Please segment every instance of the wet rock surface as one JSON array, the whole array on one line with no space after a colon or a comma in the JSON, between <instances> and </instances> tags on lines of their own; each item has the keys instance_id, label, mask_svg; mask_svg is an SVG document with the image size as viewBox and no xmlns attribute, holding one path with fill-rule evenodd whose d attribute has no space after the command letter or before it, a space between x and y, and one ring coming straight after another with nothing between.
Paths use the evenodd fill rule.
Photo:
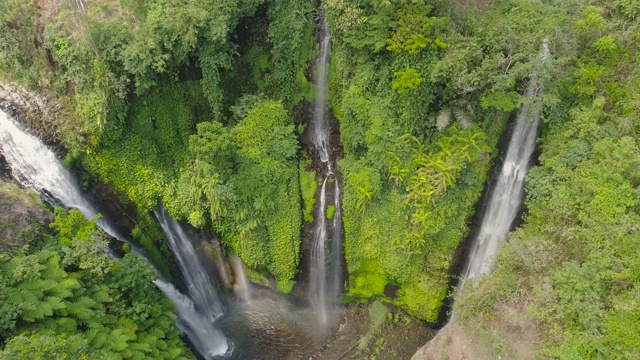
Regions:
<instances>
[{"instance_id":1,"label":"wet rock surface","mask_svg":"<svg viewBox=\"0 0 640 360\"><path fill-rule=\"evenodd\" d=\"M13 118L17 120L33 134L43 141L47 145L58 151L62 149L62 132L59 125L63 110L62 105L47 97L30 91L14 83L0 83L0 108Z\"/></svg>"}]
</instances>

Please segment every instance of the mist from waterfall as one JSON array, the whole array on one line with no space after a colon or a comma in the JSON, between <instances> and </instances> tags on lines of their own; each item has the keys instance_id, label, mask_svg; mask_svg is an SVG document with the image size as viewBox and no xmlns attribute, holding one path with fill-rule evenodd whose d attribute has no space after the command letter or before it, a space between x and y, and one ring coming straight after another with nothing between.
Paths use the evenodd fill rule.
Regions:
<instances>
[{"instance_id":1,"label":"mist from waterfall","mask_svg":"<svg viewBox=\"0 0 640 360\"><path fill-rule=\"evenodd\" d=\"M250 283L247 277L244 264L240 258L234 253L232 253L229 258L229 262L233 271L235 286L234 290L237 296L243 303L247 305L251 304L251 292Z\"/></svg>"}]
</instances>

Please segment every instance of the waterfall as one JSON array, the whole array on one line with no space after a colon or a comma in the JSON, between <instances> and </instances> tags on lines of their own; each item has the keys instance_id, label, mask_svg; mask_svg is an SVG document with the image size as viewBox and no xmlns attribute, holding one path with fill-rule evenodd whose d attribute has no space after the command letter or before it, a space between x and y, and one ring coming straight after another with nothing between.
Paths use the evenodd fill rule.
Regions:
<instances>
[{"instance_id":1,"label":"waterfall","mask_svg":"<svg viewBox=\"0 0 640 360\"><path fill-rule=\"evenodd\" d=\"M530 164L530 160L534 150L539 119L541 110L535 99L542 89L535 73L531 76L526 95L529 101L522 105L516 119L502 167L494 187L490 193L486 209L477 236L471 240L471 247L466 268L458 287L459 292L468 280L478 280L481 276L490 272L498 249L507 236L510 229L518 213L518 209L522 203L524 195L524 179ZM539 66L542 66L549 55L548 40L545 38Z\"/></svg>"},{"instance_id":2,"label":"waterfall","mask_svg":"<svg viewBox=\"0 0 640 360\"><path fill-rule=\"evenodd\" d=\"M315 229L311 252L309 290L309 297L319 320L323 324L327 324L329 317L329 311L334 309L337 299L342 291L342 241L343 237L340 196L341 196L340 186L334 169L336 160L331 147L330 136L330 129L327 117L327 99L330 52L330 36L326 19L324 17L318 32L320 47L320 54L315 65L315 97L312 123L310 127L312 141L320 159L322 169L317 173L321 174L322 184L319 190L319 207L316 212ZM335 207L332 223L327 218L327 209L330 205ZM328 198L328 185L333 181L333 205ZM331 247L326 243L331 240Z\"/></svg>"},{"instance_id":3,"label":"waterfall","mask_svg":"<svg viewBox=\"0 0 640 360\"><path fill-rule=\"evenodd\" d=\"M341 193L338 181L336 179L334 186L334 200L335 210L333 218L332 247L332 263L333 265L330 280L329 280L332 285L331 292L332 290L331 297L337 300L342 292L343 281L342 264L343 251L342 253L343 226L342 221L341 196Z\"/></svg>"},{"instance_id":4,"label":"waterfall","mask_svg":"<svg viewBox=\"0 0 640 360\"><path fill-rule=\"evenodd\" d=\"M316 76L314 108L313 113L312 140L322 162L328 164L329 170L331 169L329 154L329 134L326 117L328 75L329 71L328 67L330 59L330 35L326 18L323 18L322 25L319 32L320 40L320 55L316 62Z\"/></svg>"},{"instance_id":5,"label":"waterfall","mask_svg":"<svg viewBox=\"0 0 640 360\"><path fill-rule=\"evenodd\" d=\"M213 326L213 321L223 313L223 307L216 289L217 285L204 263L202 254L199 253L181 225L169 215L168 210L162 205L160 210L154 212L165 234L167 242L177 260L179 268L183 276L187 288L188 298L173 288L169 289L164 282L157 282L161 290L174 301L180 316L180 322L191 331L186 331L188 335L196 335L190 338L202 355L223 355L228 349L227 341L223 334ZM202 331L206 337L200 338Z\"/></svg>"},{"instance_id":6,"label":"waterfall","mask_svg":"<svg viewBox=\"0 0 640 360\"><path fill-rule=\"evenodd\" d=\"M178 315L178 326L181 331L185 333L199 353L208 359L212 359L224 354L229 350L226 340L220 331L215 328L212 321L201 313L196 307L191 299L181 293L170 283L163 280L159 279L154 281L156 285L175 305Z\"/></svg>"},{"instance_id":7,"label":"waterfall","mask_svg":"<svg viewBox=\"0 0 640 360\"><path fill-rule=\"evenodd\" d=\"M179 293L171 284L159 279L154 283L175 303L180 319L179 326L183 329L200 352L210 357L226 353L228 346L225 336L213 327L213 320L222 313L222 306L219 300L211 277L207 274L194 249L179 224L169 217L165 208L157 215L166 234L171 248L178 259L183 274L187 283L191 299ZM0 149L10 167L12 175L19 183L36 191L48 202L52 205L78 209L86 219L94 219L99 213L84 196L74 176L62 165L53 152L49 149L37 138L27 133L4 112L0 110ZM124 241L125 237L121 235L104 219L100 219L97 224L107 233L117 239ZM140 255L135 245L132 249Z\"/></svg>"},{"instance_id":8,"label":"waterfall","mask_svg":"<svg viewBox=\"0 0 640 360\"><path fill-rule=\"evenodd\" d=\"M326 253L325 246L327 239L326 202L326 187L328 179L326 176L321 187L320 200L320 206L316 221L317 222L313 242L313 246L311 252L311 260L310 279L311 301L320 321L324 324L327 320L326 287L327 287L326 270Z\"/></svg>"},{"instance_id":9,"label":"waterfall","mask_svg":"<svg viewBox=\"0 0 640 360\"><path fill-rule=\"evenodd\" d=\"M19 183L36 191L48 202L55 206L63 206L69 208L75 208L81 212L86 219L94 219L98 212L85 198L75 178L61 163L52 151L45 146L38 138L27 133L4 112L0 110L0 149L10 167L12 175ZM126 238L120 234L104 219L100 219L97 224L110 236L124 242Z\"/></svg>"},{"instance_id":10,"label":"waterfall","mask_svg":"<svg viewBox=\"0 0 640 360\"><path fill-rule=\"evenodd\" d=\"M251 303L251 291L248 279L247 278L244 265L241 259L234 253L230 257L230 264L233 270L234 276L235 287L235 291L238 297L247 305Z\"/></svg>"}]
</instances>

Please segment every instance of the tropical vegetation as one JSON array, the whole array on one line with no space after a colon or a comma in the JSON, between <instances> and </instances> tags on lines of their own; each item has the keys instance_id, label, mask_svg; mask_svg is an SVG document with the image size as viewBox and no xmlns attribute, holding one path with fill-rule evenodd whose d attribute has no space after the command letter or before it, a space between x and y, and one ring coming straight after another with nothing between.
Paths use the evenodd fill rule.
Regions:
<instances>
[{"instance_id":1,"label":"tropical vegetation","mask_svg":"<svg viewBox=\"0 0 640 360\"><path fill-rule=\"evenodd\" d=\"M314 92L314 59L319 53L315 31L326 17L331 37L329 92L330 123L339 130L339 180L343 185L344 250L348 276L342 302L380 301L393 304L432 325L444 321L443 305L455 292L452 286L471 222L499 151L500 138L509 120L528 99L524 94L534 69L544 86L536 91L543 118L536 163L527 176L525 223L512 232L501 252L494 272L456 298L460 323L478 334L496 356L520 357L521 343L536 356L564 359L639 357L640 201L639 34L640 7L635 0L382 0L211 0L31 1L5 0L0 3L0 76L54 99L66 110L58 121L69 165L87 179L87 188L103 182L139 211L138 225L131 235L166 276L175 261L150 213L162 202L176 219L218 236L225 252L239 254L255 280L273 277L279 291L290 292L299 273L304 229L316 220L318 164L306 138ZM130 254L117 261L102 254L103 234L73 211L57 210L51 230L33 225L23 232L12 232L0 258L1 349L9 358L39 350L42 357L57 358L73 352L92 359L97 352L111 358L192 357L177 335L171 305L154 290L152 267ZM540 50L546 37L552 56L540 67ZM525 329L535 334L525 340L514 337ZM335 207L325 213L332 219Z\"/></svg>"}]
</instances>

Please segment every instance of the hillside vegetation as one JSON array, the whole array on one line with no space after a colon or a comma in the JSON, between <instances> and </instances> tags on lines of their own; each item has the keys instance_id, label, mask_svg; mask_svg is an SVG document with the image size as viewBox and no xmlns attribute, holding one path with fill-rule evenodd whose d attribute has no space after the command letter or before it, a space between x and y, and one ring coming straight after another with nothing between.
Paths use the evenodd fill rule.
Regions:
<instances>
[{"instance_id":1,"label":"hillside vegetation","mask_svg":"<svg viewBox=\"0 0 640 360\"><path fill-rule=\"evenodd\" d=\"M160 293L152 282L157 276L155 270L140 257L129 253L121 260L113 260L103 251L106 245L105 234L97 228L95 221L87 221L76 209L68 213L57 208L55 220L36 230L27 228L32 225L14 224L22 235L28 229L31 237L25 245L11 254L0 253L0 355L0 359L145 359L151 357L157 359L195 359L193 355L180 338L180 333L173 325L176 319L172 303Z\"/></svg>"},{"instance_id":2,"label":"hillside vegetation","mask_svg":"<svg viewBox=\"0 0 640 360\"><path fill-rule=\"evenodd\" d=\"M640 248L640 121L638 117L638 50L637 41L639 8L628 1L599 2L585 8L573 25L574 58L555 85L562 89L561 110L547 113L541 147L540 164L530 171L527 178L526 223L511 234L501 253L496 270L475 288L467 290L458 305L461 322L498 356L522 358L522 352L547 358L570 359L640 359L640 314L639 310Z\"/></svg>"},{"instance_id":3,"label":"hillside vegetation","mask_svg":"<svg viewBox=\"0 0 640 360\"><path fill-rule=\"evenodd\" d=\"M534 69L544 86L538 98L543 109L539 159L528 175L525 223L512 233L503 247L495 272L457 298L460 325L492 355L515 358L525 355L566 359L640 357L640 287L640 227L640 111L638 56L640 6L633 0L429 0L213 0L29 1L5 0L0 3L0 76L60 101L69 115L58 119L67 156L65 163L84 176L86 187L105 182L140 211L138 226L131 234L161 269L173 258L149 212L163 203L175 218L219 237L225 253L237 252L255 278L274 277L279 291L289 292L300 269L302 227L313 220L317 170L306 133L314 91L314 58L320 53L314 32L326 17L331 35L329 107L339 131L339 180L343 182L344 253L349 274L342 302L364 302L372 299L393 304L431 325L443 320L441 309L451 290L469 226L498 152L498 143L508 121L528 99L522 95ZM115 331L122 341L101 345L127 359L142 348L178 356L190 356L171 328L171 310L155 292L159 318L116 312L107 297L92 298L66 277L99 286L92 276L117 277L118 260L103 260L110 271L96 275L77 258L66 260L66 248L96 232L88 231L64 239L64 232L1 262L6 279L12 279L14 262L31 262L69 287L66 297L94 299L86 304L101 319L95 331ZM94 349L96 338L85 338L89 324L52 305L43 313L19 320L25 310L16 311L0 344L6 351L37 343ZM32 323L60 315L71 319L42 333ZM548 38L552 57L539 69L542 40ZM150 286L146 269L129 280ZM132 323L148 333L131 336ZM59 214L55 224L76 215Z\"/></svg>"}]
</instances>

